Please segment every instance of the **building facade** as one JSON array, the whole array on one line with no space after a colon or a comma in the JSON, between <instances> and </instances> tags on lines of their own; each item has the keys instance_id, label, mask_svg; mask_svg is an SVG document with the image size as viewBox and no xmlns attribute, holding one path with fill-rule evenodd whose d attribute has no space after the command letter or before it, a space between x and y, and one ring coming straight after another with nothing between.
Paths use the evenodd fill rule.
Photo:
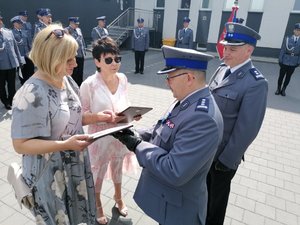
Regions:
<instances>
[{"instance_id":1,"label":"building facade","mask_svg":"<svg viewBox=\"0 0 300 225\"><path fill-rule=\"evenodd\" d=\"M161 34L162 39L175 38L177 31L182 25L182 20L185 15L191 18L190 26L194 31L194 40L196 48L206 49L209 51L215 51L216 43L230 15L234 0L138 0L134 2L136 8L149 9L153 8L154 12L154 20L157 20L158 25L157 29ZM244 24L259 32L262 38L258 43L254 55L270 57L277 57L283 41L284 37L293 33L294 24L300 21L300 0L242 0L238 1L239 9L236 17L244 19Z\"/></svg>"},{"instance_id":2,"label":"building facade","mask_svg":"<svg viewBox=\"0 0 300 225\"><path fill-rule=\"evenodd\" d=\"M28 10L29 14L29 20L32 24L37 21L35 13L37 9L42 7L52 9L53 21L59 21L66 25L68 16L80 16L80 26L84 35L86 40L89 40L91 30L97 23L95 17L106 15L108 25L117 18L129 8L136 8L130 16L131 20L130 29L132 29L137 18L142 17L145 19L145 26L150 27L150 46L158 48L162 45L162 40L172 38L176 38L178 29L181 28L183 17L187 16L191 19L190 26L194 32L194 47L200 49L210 51L215 51L216 43L230 15L234 0L90 0L87 2L80 0L44 0L43 2L32 0L21 1L17 0L0 0L0 11L3 17L6 27L11 27L9 20L21 10ZM255 56L277 57L283 41L284 37L293 33L293 28L295 23L300 22L300 0L238 0L239 9L236 17L244 19L244 24L259 32L262 38L258 43L254 53Z\"/></svg>"}]
</instances>

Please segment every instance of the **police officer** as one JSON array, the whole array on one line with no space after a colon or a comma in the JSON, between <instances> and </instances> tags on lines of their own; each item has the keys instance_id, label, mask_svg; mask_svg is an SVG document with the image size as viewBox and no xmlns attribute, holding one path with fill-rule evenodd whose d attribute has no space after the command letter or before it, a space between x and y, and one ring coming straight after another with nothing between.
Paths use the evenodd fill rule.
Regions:
<instances>
[{"instance_id":1,"label":"police officer","mask_svg":"<svg viewBox=\"0 0 300 225\"><path fill-rule=\"evenodd\" d=\"M25 63L22 59L15 39L11 30L3 28L3 22L2 20L3 18L0 14L0 100L4 105L6 109L10 110L11 108L13 97L16 90L15 86L15 82L16 68ZM6 90L6 83L8 92L7 94Z\"/></svg>"},{"instance_id":2,"label":"police officer","mask_svg":"<svg viewBox=\"0 0 300 225\"><path fill-rule=\"evenodd\" d=\"M257 32L250 28L241 24L230 22L226 24L226 32L225 39L221 42L224 46L224 62L216 71L209 83L210 88L222 114L224 122L224 130L222 142L219 146L207 178L208 192L208 211L206 225L222 225L224 220L230 189L231 181L235 174L246 150L258 134L265 114L268 88L268 83L264 77L253 65L250 58L253 52L257 42L261 37Z\"/></svg>"},{"instance_id":3,"label":"police officer","mask_svg":"<svg viewBox=\"0 0 300 225\"><path fill-rule=\"evenodd\" d=\"M34 65L33 63L28 57L29 52L31 48L31 41L30 43L31 38L28 37L28 32L22 29L23 25L23 24L22 20L20 16L15 16L10 20L13 24L13 28L12 30L14 37L16 41L21 55L25 61L25 63L22 67L21 69L22 75L19 74L19 77L21 84L24 84L27 79L34 74Z\"/></svg>"},{"instance_id":4,"label":"police officer","mask_svg":"<svg viewBox=\"0 0 300 225\"><path fill-rule=\"evenodd\" d=\"M137 19L138 25L133 31L132 44L132 48L135 53L135 74L139 73L142 74L144 73L144 64L145 52L148 51L149 45L149 29L144 27L144 20L143 18L139 18Z\"/></svg>"},{"instance_id":5,"label":"police officer","mask_svg":"<svg viewBox=\"0 0 300 225\"><path fill-rule=\"evenodd\" d=\"M183 22L183 28L178 31L177 40L177 47L182 48L194 49L193 48L193 30L188 27L190 22L190 19L188 17L184 17Z\"/></svg>"},{"instance_id":6,"label":"police officer","mask_svg":"<svg viewBox=\"0 0 300 225\"><path fill-rule=\"evenodd\" d=\"M34 33L32 26L30 22L28 22L28 11L26 10L19 12L19 17L20 15L21 20L23 23L22 29L26 31L27 33L29 39L30 37L30 43L32 43L33 37L33 31Z\"/></svg>"},{"instance_id":7,"label":"police officer","mask_svg":"<svg viewBox=\"0 0 300 225\"><path fill-rule=\"evenodd\" d=\"M134 200L145 213L162 225L196 225L205 224L207 197L206 177L221 139L223 130L222 116L211 93L208 88L205 81L205 72L209 60L213 58L212 56L192 50L181 49L164 45L162 49L166 63L166 68L158 72L158 74L166 74L167 83L177 101L172 105L163 118L159 120L154 129L139 132L143 140L129 130L118 132L114 136L127 146L129 150L134 151L141 167L143 168L134 196Z\"/></svg>"},{"instance_id":8,"label":"police officer","mask_svg":"<svg viewBox=\"0 0 300 225\"><path fill-rule=\"evenodd\" d=\"M34 36L40 31L52 23L52 17L51 10L48 8L41 8L37 10L37 13L39 20L35 25Z\"/></svg>"},{"instance_id":9,"label":"police officer","mask_svg":"<svg viewBox=\"0 0 300 225\"><path fill-rule=\"evenodd\" d=\"M293 30L294 35L286 37L283 42L280 53L279 58L279 60L280 70L277 85L278 83L277 89L275 93L275 95L277 95L281 94L282 96L286 96L286 92L285 91L290 81L292 75L297 67L299 66L300 62L300 39L299 41L300 33L300 23L296 23L294 27L294 32Z\"/></svg>"},{"instance_id":10,"label":"police officer","mask_svg":"<svg viewBox=\"0 0 300 225\"><path fill-rule=\"evenodd\" d=\"M67 33L68 33L74 37L74 38L77 42L79 47L77 51L76 60L77 66L73 71L72 78L74 79L78 86L80 86L83 80L84 59L84 57L86 54L85 48L86 48L85 42L80 28L79 27L80 22L79 21L79 17L70 17L68 18L69 22L69 26L67 27L66 28Z\"/></svg>"},{"instance_id":11,"label":"police officer","mask_svg":"<svg viewBox=\"0 0 300 225\"><path fill-rule=\"evenodd\" d=\"M91 34L92 40L95 41L102 38L103 37L108 36L109 34L106 28L105 29L106 21L106 16L99 16L101 17L97 17L96 19L98 22L98 26L93 28Z\"/></svg>"}]
</instances>

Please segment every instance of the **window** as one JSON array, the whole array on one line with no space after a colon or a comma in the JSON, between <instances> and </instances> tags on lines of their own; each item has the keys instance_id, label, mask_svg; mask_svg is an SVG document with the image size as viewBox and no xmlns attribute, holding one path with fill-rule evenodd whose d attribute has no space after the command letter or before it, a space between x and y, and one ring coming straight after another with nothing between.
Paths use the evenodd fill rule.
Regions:
<instances>
[{"instance_id":1,"label":"window","mask_svg":"<svg viewBox=\"0 0 300 225\"><path fill-rule=\"evenodd\" d=\"M211 8L211 1L209 0L203 0L202 4L202 8L204 9L208 9Z\"/></svg>"},{"instance_id":2,"label":"window","mask_svg":"<svg viewBox=\"0 0 300 225\"><path fill-rule=\"evenodd\" d=\"M157 0L156 7L159 7L164 8L165 6L165 0Z\"/></svg>"},{"instance_id":3,"label":"window","mask_svg":"<svg viewBox=\"0 0 300 225\"><path fill-rule=\"evenodd\" d=\"M182 0L181 3L181 8L185 8L189 9L190 8L190 4L191 0Z\"/></svg>"},{"instance_id":4,"label":"window","mask_svg":"<svg viewBox=\"0 0 300 225\"><path fill-rule=\"evenodd\" d=\"M296 0L294 6L293 10L298 11L300 11L300 1L298 1Z\"/></svg>"},{"instance_id":5,"label":"window","mask_svg":"<svg viewBox=\"0 0 300 225\"><path fill-rule=\"evenodd\" d=\"M263 10L264 0L252 0L251 5L251 6L250 10L255 11L261 11Z\"/></svg>"}]
</instances>

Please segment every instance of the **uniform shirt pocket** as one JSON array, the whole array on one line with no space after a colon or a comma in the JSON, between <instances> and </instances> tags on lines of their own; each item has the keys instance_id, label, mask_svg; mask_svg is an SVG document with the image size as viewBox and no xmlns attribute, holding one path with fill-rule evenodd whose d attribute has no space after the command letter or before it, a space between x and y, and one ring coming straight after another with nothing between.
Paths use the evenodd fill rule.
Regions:
<instances>
[{"instance_id":1,"label":"uniform shirt pocket","mask_svg":"<svg viewBox=\"0 0 300 225\"><path fill-rule=\"evenodd\" d=\"M170 128L165 124L161 126L156 130L156 138L161 140L158 141L160 142L159 145L160 147L165 149L169 149L169 145L170 143L169 139L170 139L172 133L172 129Z\"/></svg>"},{"instance_id":2,"label":"uniform shirt pocket","mask_svg":"<svg viewBox=\"0 0 300 225\"><path fill-rule=\"evenodd\" d=\"M234 91L235 90L223 89L219 89L214 93L214 97L217 102L218 106L222 112L235 112L239 104L237 104L238 98L238 92Z\"/></svg>"}]
</instances>

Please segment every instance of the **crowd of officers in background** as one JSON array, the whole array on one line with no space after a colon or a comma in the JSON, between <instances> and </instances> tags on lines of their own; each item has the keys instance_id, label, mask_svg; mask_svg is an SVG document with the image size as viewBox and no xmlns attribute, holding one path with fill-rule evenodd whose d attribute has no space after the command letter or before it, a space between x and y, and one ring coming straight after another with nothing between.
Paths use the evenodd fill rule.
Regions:
<instances>
[{"instance_id":1,"label":"crowd of officers in background","mask_svg":"<svg viewBox=\"0 0 300 225\"><path fill-rule=\"evenodd\" d=\"M36 34L52 23L52 17L51 10L47 8L41 8L36 11L36 13L38 20L33 26L28 20L28 13L26 10L18 13L18 15L10 19L11 26L6 26L4 25L2 16L0 14L0 98L6 109L10 110L11 108L13 97L16 91L15 82L16 73L18 75L22 86L28 78L33 75L35 69L34 65L28 56L29 52L31 49L33 40ZM65 29L65 33L68 33L75 38L79 46L76 58L76 62L78 66L74 69L72 76L76 83L80 86L83 80L84 58L86 54L86 44L79 26L79 17L68 17L69 24ZM98 25L92 29L91 36L93 41L109 35L107 29L105 28L106 16L101 16L96 18ZM6 28L11 27L11 29Z\"/></svg>"}]
</instances>

